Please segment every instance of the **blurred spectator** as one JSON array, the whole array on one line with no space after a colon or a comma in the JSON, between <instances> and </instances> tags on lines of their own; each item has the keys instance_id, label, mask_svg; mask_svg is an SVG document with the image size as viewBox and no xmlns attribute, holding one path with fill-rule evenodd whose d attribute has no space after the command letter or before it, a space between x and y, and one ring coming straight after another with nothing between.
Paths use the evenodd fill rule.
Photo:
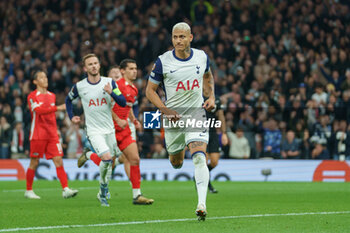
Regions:
<instances>
[{"instance_id":1,"label":"blurred spectator","mask_svg":"<svg viewBox=\"0 0 350 233\"><path fill-rule=\"evenodd\" d=\"M281 145L282 135L280 130L278 129L276 120L275 120L271 117L266 123L265 121L263 140L263 157L268 157L276 159L279 159L281 155Z\"/></svg>"},{"instance_id":2,"label":"blurred spectator","mask_svg":"<svg viewBox=\"0 0 350 233\"><path fill-rule=\"evenodd\" d=\"M320 142L316 142L316 144L314 148L311 153L311 155L313 159L324 160L331 159L330 154L327 148L327 143L322 141L318 141Z\"/></svg>"},{"instance_id":3,"label":"blurred spectator","mask_svg":"<svg viewBox=\"0 0 350 233\"><path fill-rule=\"evenodd\" d=\"M83 151L84 144L83 142L85 137L85 133L83 129L80 128L78 124L72 124L67 131L65 140L68 144L66 152L68 158L79 158Z\"/></svg>"},{"instance_id":4,"label":"blurred spectator","mask_svg":"<svg viewBox=\"0 0 350 233\"><path fill-rule=\"evenodd\" d=\"M227 133L230 143L229 157L231 158L240 159L249 159L250 155L250 147L248 141L244 135L243 127L241 126L240 126L236 129L236 133L231 132L227 132Z\"/></svg>"},{"instance_id":5,"label":"blurred spectator","mask_svg":"<svg viewBox=\"0 0 350 233\"><path fill-rule=\"evenodd\" d=\"M213 10L213 8L210 2L202 0L197 0L192 3L191 10L191 20L196 24L204 24L204 20L206 16L212 14Z\"/></svg>"},{"instance_id":6,"label":"blurred spectator","mask_svg":"<svg viewBox=\"0 0 350 233\"><path fill-rule=\"evenodd\" d=\"M347 137L349 136L347 132L347 123L345 120L341 120L343 121L340 121L339 128L335 133L335 146L334 150L333 159L337 160L341 160L341 161L345 160L347 153L347 144L348 142Z\"/></svg>"},{"instance_id":7,"label":"blurred spectator","mask_svg":"<svg viewBox=\"0 0 350 233\"><path fill-rule=\"evenodd\" d=\"M24 133L23 126L22 122L16 122L15 127L15 128L12 133L11 150L11 158L20 158L24 156Z\"/></svg>"},{"instance_id":8,"label":"blurred spectator","mask_svg":"<svg viewBox=\"0 0 350 233\"><path fill-rule=\"evenodd\" d=\"M301 157L300 143L298 139L294 137L296 136L295 135L294 131L290 130L288 130L286 137L282 144L281 151L282 158L289 159L300 159Z\"/></svg>"},{"instance_id":9,"label":"blurred spectator","mask_svg":"<svg viewBox=\"0 0 350 233\"><path fill-rule=\"evenodd\" d=\"M301 145L301 154L303 159L310 159L311 157L311 153L312 145L310 141L310 134L308 129L305 129L303 133Z\"/></svg>"},{"instance_id":10,"label":"blurred spectator","mask_svg":"<svg viewBox=\"0 0 350 233\"><path fill-rule=\"evenodd\" d=\"M2 159L6 159L10 158L10 154L11 136L11 130L10 125L7 121L7 119L3 116L1 116L0 121L0 158Z\"/></svg>"},{"instance_id":11,"label":"blurred spectator","mask_svg":"<svg viewBox=\"0 0 350 233\"><path fill-rule=\"evenodd\" d=\"M315 91L313 95L312 96L312 100L314 100L315 101L317 105L321 105L324 106L326 105L328 96L327 96L326 92L323 91L323 88L321 84L318 84L315 89Z\"/></svg>"}]
</instances>

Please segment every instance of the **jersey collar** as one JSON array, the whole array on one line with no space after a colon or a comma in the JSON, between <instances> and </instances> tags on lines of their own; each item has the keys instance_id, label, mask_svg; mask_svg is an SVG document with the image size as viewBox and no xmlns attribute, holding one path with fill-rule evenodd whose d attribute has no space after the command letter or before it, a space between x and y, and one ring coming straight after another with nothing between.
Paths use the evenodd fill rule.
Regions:
<instances>
[{"instance_id":1,"label":"jersey collar","mask_svg":"<svg viewBox=\"0 0 350 233\"><path fill-rule=\"evenodd\" d=\"M175 59L179 60L180 61L187 61L191 59L193 55L193 51L191 48L191 52L189 57L185 59L182 59L176 56L175 51L175 49L173 49L172 53Z\"/></svg>"},{"instance_id":2,"label":"jersey collar","mask_svg":"<svg viewBox=\"0 0 350 233\"><path fill-rule=\"evenodd\" d=\"M87 82L92 85L96 85L100 83L102 79L102 77L100 77L100 80L98 82L94 83L90 82L88 78L86 78Z\"/></svg>"}]
</instances>

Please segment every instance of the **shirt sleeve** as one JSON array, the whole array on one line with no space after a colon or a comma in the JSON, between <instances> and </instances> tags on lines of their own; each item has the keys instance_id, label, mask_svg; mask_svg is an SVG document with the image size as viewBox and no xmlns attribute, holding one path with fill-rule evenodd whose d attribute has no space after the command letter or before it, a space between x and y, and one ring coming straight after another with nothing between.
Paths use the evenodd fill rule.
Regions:
<instances>
[{"instance_id":1,"label":"shirt sleeve","mask_svg":"<svg viewBox=\"0 0 350 233\"><path fill-rule=\"evenodd\" d=\"M209 64L210 66L210 61L208 55L206 54L207 59L206 64L206 66L205 73L209 72L210 68Z\"/></svg>"},{"instance_id":2,"label":"shirt sleeve","mask_svg":"<svg viewBox=\"0 0 350 233\"><path fill-rule=\"evenodd\" d=\"M39 114L48 114L56 111L57 109L57 107L55 105L51 106L43 106L42 103L38 102L34 96L30 96L29 98L28 96L28 105L31 111L36 113Z\"/></svg>"},{"instance_id":3,"label":"shirt sleeve","mask_svg":"<svg viewBox=\"0 0 350 233\"><path fill-rule=\"evenodd\" d=\"M155 63L153 68L149 76L149 81L150 81L156 84L160 84L163 80L163 72L162 63L160 59L158 58Z\"/></svg>"},{"instance_id":4,"label":"shirt sleeve","mask_svg":"<svg viewBox=\"0 0 350 233\"><path fill-rule=\"evenodd\" d=\"M114 82L116 81L112 81L112 91L111 96L115 101L116 103L122 107L125 107L126 105L126 100L124 96L123 96L116 83Z\"/></svg>"},{"instance_id":5,"label":"shirt sleeve","mask_svg":"<svg viewBox=\"0 0 350 233\"><path fill-rule=\"evenodd\" d=\"M73 114L73 108L72 101L79 96L79 95L76 85L74 85L71 89L67 96L65 101L66 105L66 110L68 115L70 119L72 119L74 115Z\"/></svg>"}]
</instances>

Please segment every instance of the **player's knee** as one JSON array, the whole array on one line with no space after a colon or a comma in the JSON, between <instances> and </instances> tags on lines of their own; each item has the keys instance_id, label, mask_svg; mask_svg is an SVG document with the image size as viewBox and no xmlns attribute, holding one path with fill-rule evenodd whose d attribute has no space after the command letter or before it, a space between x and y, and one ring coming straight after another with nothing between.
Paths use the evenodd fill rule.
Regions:
<instances>
[{"instance_id":1,"label":"player's knee","mask_svg":"<svg viewBox=\"0 0 350 233\"><path fill-rule=\"evenodd\" d=\"M39 162L39 158L31 158L29 168L33 169L34 171L38 166Z\"/></svg>"},{"instance_id":2,"label":"player's knee","mask_svg":"<svg viewBox=\"0 0 350 233\"><path fill-rule=\"evenodd\" d=\"M102 161L103 160L112 160L112 157L110 153L109 152L104 154L101 156Z\"/></svg>"},{"instance_id":3,"label":"player's knee","mask_svg":"<svg viewBox=\"0 0 350 233\"><path fill-rule=\"evenodd\" d=\"M194 153L193 153L192 157L194 165L196 166L197 164L197 166L200 165L205 165L206 167L206 157L204 153L202 152L196 152Z\"/></svg>"},{"instance_id":4,"label":"player's knee","mask_svg":"<svg viewBox=\"0 0 350 233\"><path fill-rule=\"evenodd\" d=\"M130 165L139 165L140 163L140 159L138 156L134 158L132 158L128 161L130 161Z\"/></svg>"}]
</instances>

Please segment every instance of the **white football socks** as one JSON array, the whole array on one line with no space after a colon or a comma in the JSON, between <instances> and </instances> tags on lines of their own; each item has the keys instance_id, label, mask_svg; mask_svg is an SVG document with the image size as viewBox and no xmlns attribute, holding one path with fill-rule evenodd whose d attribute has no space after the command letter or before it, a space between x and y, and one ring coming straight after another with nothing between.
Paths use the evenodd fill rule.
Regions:
<instances>
[{"instance_id":1,"label":"white football socks","mask_svg":"<svg viewBox=\"0 0 350 233\"><path fill-rule=\"evenodd\" d=\"M137 196L141 195L141 190L139 189L132 189L133 193L133 196L134 200Z\"/></svg>"},{"instance_id":2,"label":"white football socks","mask_svg":"<svg viewBox=\"0 0 350 233\"><path fill-rule=\"evenodd\" d=\"M102 160L100 163L99 167L100 173L100 184L108 184L111 177L112 171L112 160Z\"/></svg>"},{"instance_id":3,"label":"white football socks","mask_svg":"<svg viewBox=\"0 0 350 233\"><path fill-rule=\"evenodd\" d=\"M90 157L93 152L91 151L88 151L86 154L86 156L90 161Z\"/></svg>"},{"instance_id":4,"label":"white football socks","mask_svg":"<svg viewBox=\"0 0 350 233\"><path fill-rule=\"evenodd\" d=\"M206 157L205 153L201 151L196 151L192 156L193 161L195 169L195 180L197 189L198 199L198 205L203 204L205 208L206 207L206 203L207 191L209 179L209 172L206 161Z\"/></svg>"}]
</instances>

